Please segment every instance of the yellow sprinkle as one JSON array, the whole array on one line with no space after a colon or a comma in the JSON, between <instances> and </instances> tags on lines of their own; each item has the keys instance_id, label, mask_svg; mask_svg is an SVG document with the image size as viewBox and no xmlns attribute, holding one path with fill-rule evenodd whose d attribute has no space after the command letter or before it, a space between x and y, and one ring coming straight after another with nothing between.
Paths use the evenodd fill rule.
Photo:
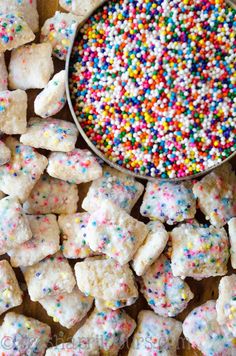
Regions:
<instances>
[{"instance_id":1,"label":"yellow sprinkle","mask_svg":"<svg viewBox=\"0 0 236 356\"><path fill-rule=\"evenodd\" d=\"M31 326L30 322L26 322L25 325L29 330L31 327Z\"/></svg>"},{"instance_id":2,"label":"yellow sprinkle","mask_svg":"<svg viewBox=\"0 0 236 356\"><path fill-rule=\"evenodd\" d=\"M188 249L192 249L193 247L192 241L191 243L190 241L187 245Z\"/></svg>"},{"instance_id":3,"label":"yellow sprinkle","mask_svg":"<svg viewBox=\"0 0 236 356\"><path fill-rule=\"evenodd\" d=\"M9 298L11 294L9 290L10 289L6 289L6 290L2 292L2 293L5 298Z\"/></svg>"},{"instance_id":4,"label":"yellow sprinkle","mask_svg":"<svg viewBox=\"0 0 236 356\"><path fill-rule=\"evenodd\" d=\"M108 302L108 301L104 304L109 308L113 307L113 302Z\"/></svg>"},{"instance_id":5,"label":"yellow sprinkle","mask_svg":"<svg viewBox=\"0 0 236 356\"><path fill-rule=\"evenodd\" d=\"M67 45L70 44L70 41L66 39L63 39L62 42L63 45Z\"/></svg>"}]
</instances>

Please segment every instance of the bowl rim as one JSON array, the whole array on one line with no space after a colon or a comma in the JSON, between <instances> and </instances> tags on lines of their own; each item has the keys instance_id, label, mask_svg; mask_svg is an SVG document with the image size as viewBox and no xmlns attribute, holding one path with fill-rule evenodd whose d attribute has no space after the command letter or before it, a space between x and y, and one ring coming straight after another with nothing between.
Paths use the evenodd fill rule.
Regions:
<instances>
[{"instance_id":1,"label":"bowl rim","mask_svg":"<svg viewBox=\"0 0 236 356\"><path fill-rule=\"evenodd\" d=\"M214 165L203 171L189 176L169 178L153 177L145 175L138 174L111 161L93 144L84 131L78 119L73 107L71 98L70 85L70 63L72 55L72 52L76 38L80 29L86 21L97 9L94 9L86 18L83 22L78 25L74 34L71 39L71 42L67 53L65 70L66 72L66 93L68 105L72 116L75 123L77 127L79 132L91 150L101 159L111 167L127 175L144 180L147 180L153 182L161 182L159 181L168 182L180 182L192 180L202 177L229 161L236 155L236 150L228 157L221 162L217 163ZM233 2L233 0L226 0L227 3L236 9L236 3ZM105 0L103 4L98 7L103 6L107 0Z\"/></svg>"}]
</instances>

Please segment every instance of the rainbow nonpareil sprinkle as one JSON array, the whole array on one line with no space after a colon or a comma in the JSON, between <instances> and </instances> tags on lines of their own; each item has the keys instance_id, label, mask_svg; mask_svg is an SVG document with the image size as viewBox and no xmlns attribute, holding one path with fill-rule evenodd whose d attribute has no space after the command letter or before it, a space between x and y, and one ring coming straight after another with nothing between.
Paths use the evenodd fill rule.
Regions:
<instances>
[{"instance_id":1,"label":"rainbow nonpareil sprinkle","mask_svg":"<svg viewBox=\"0 0 236 356\"><path fill-rule=\"evenodd\" d=\"M232 153L236 146L235 126L236 108L236 63L235 59L236 45L235 31L236 23L236 11L232 9L222 0L172 0L168 1L160 0L120 0L116 2L110 2L89 19L82 28L75 43L71 59L70 74L70 85L74 109L83 129L91 141L109 160L135 173L153 177L170 178L190 176L205 170L222 161Z\"/></svg>"}]
</instances>

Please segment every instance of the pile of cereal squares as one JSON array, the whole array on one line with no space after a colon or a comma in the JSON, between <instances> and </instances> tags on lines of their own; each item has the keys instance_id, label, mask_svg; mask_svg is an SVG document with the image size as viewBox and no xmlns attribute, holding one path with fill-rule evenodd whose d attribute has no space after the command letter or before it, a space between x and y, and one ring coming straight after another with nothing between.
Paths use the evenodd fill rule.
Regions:
<instances>
[{"instance_id":1,"label":"pile of cereal squares","mask_svg":"<svg viewBox=\"0 0 236 356\"><path fill-rule=\"evenodd\" d=\"M225 163L198 181L191 181L174 183L167 181L148 182L145 186L134 178L105 165L87 149L76 147L78 130L72 122L53 117L66 105L65 82L65 69L54 74L54 61L65 60L76 29L102 1L74 1L60 0L60 5L70 13L58 12L45 22L41 30L40 43L32 43L39 28L39 23L36 0L0 0L0 255L0 314L6 313L0 328L0 354L10 356L70 356L117 355L126 343L128 356L175 356L182 331L191 346L208 356L228 356L236 354L236 273L227 273L236 267L236 176L230 164ZM31 301L39 303L53 321L68 329L78 326L76 332L69 342L53 343L50 326L31 317L10 310L22 304L28 292ZM175 319L195 299L186 278L197 280L220 276L218 300L209 300L190 311L183 322ZM43 89L34 100L34 117L27 117L27 89ZM82 209L78 209L80 186L88 183L88 191L81 204ZM129 315L130 305L139 312L136 321ZM136 213L138 200L142 222L133 216L134 206ZM140 298L141 294L146 302L145 310L140 310ZM5 63L5 53L11 50L8 68ZM22 284L21 272L26 282Z\"/></svg>"}]
</instances>

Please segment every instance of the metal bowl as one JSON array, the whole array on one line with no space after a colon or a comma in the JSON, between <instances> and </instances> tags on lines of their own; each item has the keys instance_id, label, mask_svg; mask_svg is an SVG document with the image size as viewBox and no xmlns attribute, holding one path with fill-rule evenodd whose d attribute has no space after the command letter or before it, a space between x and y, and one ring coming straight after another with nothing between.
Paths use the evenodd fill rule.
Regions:
<instances>
[{"instance_id":1,"label":"metal bowl","mask_svg":"<svg viewBox=\"0 0 236 356\"><path fill-rule=\"evenodd\" d=\"M83 23L79 24L75 33L68 52L66 62L66 91L67 99L71 114L76 125L81 135L91 150L99 157L110 166L120 171L125 174L130 175L136 178L147 180L155 182L155 181L176 182L189 180L198 178L203 176L220 166L231 159L236 156L236 151L231 154L231 155L221 162L216 164L204 171L189 176L178 178L168 178L152 177L135 173L132 171L122 167L119 165L109 160L91 141L86 134L81 126L73 107L71 97L69 81L69 77L70 73L69 74L70 62L74 43L80 29L83 25L86 20ZM226 0L227 3L236 9L236 0ZM88 18L93 14L89 14Z\"/></svg>"}]
</instances>

